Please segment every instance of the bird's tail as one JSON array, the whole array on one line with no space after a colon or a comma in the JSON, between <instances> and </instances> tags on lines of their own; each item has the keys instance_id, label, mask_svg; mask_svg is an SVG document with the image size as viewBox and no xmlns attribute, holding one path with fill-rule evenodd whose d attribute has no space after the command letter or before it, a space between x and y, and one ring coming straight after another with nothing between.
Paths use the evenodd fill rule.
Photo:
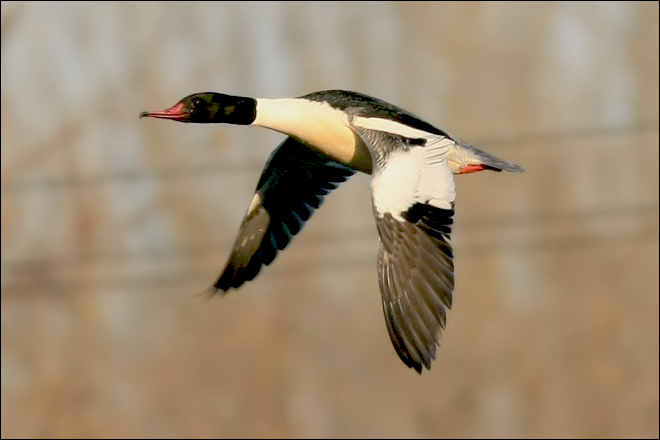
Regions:
<instances>
[{"instance_id":1,"label":"bird's tail","mask_svg":"<svg viewBox=\"0 0 660 440\"><path fill-rule=\"evenodd\" d=\"M451 169L454 174L464 174L471 173L488 169L499 172L502 171L519 172L523 172L524 168L520 166L498 158L474 147L468 143L454 137L454 144L449 149L447 156L448 163Z\"/></svg>"}]
</instances>

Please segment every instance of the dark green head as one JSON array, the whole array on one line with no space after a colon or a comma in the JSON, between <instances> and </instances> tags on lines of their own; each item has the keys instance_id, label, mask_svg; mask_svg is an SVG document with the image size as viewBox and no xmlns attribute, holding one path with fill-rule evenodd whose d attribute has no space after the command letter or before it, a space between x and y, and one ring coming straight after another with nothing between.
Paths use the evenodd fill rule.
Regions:
<instances>
[{"instance_id":1,"label":"dark green head","mask_svg":"<svg viewBox=\"0 0 660 440\"><path fill-rule=\"evenodd\" d=\"M209 92L190 95L184 98L171 108L162 111L144 112L140 114L140 118L147 117L170 119L182 122L209 123L225 123L243 125L249 125L254 121L256 114L256 101L251 98L234 96L216 93Z\"/></svg>"}]
</instances>

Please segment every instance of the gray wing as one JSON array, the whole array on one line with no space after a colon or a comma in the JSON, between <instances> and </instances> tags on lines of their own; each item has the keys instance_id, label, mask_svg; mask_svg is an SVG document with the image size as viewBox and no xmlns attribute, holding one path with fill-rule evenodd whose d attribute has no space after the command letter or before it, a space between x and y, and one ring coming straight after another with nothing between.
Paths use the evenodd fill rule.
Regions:
<instances>
[{"instance_id":1,"label":"gray wing","mask_svg":"<svg viewBox=\"0 0 660 440\"><path fill-rule=\"evenodd\" d=\"M215 291L221 290L225 292L231 288L237 288L257 275L263 265L268 265L273 261L278 251L285 248L323 201L323 197L355 173L353 169L340 164L317 152L289 136L271 155L260 178L254 198L242 222L239 233L224 271L214 285Z\"/></svg>"},{"instance_id":2,"label":"gray wing","mask_svg":"<svg viewBox=\"0 0 660 440\"><path fill-rule=\"evenodd\" d=\"M388 213L381 216L375 215L377 228L381 239L378 256L378 274L386 323L391 340L399 356L406 365L421 373L423 366L430 370L431 362L435 359L436 347L441 343L441 332L445 325L446 309L451 307L454 284L452 248L449 243L453 211L418 203L402 214L403 221L398 220Z\"/></svg>"}]
</instances>

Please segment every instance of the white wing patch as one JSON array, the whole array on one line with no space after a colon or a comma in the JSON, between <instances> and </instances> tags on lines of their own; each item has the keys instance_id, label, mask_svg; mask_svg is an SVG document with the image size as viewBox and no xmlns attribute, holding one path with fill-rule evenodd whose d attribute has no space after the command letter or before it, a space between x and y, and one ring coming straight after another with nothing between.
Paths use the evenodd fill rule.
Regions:
<instances>
[{"instance_id":1,"label":"white wing patch","mask_svg":"<svg viewBox=\"0 0 660 440\"><path fill-rule=\"evenodd\" d=\"M389 213L397 220L403 221L401 214L407 211L416 203L421 203L444 209L451 209L456 196L453 175L447 161L447 152L454 144L454 140L411 127L396 121L380 118L353 117L351 121L355 128L384 132L414 139L425 139L427 144L406 149L395 150L388 154L386 164L381 168L374 170L374 176L371 183L374 205L379 216ZM372 150L385 149L383 145L366 144ZM387 137L376 137L377 142L384 142Z\"/></svg>"},{"instance_id":2,"label":"white wing patch","mask_svg":"<svg viewBox=\"0 0 660 440\"><path fill-rule=\"evenodd\" d=\"M379 216L389 213L397 220L403 221L401 214L407 211L416 203L421 203L444 209L451 209L456 196L453 175L447 163L446 154L448 149L452 142L448 138L438 137L422 147L414 147L406 151L395 151L390 154L386 166L375 172L371 183L373 196L373 201Z\"/></svg>"},{"instance_id":3,"label":"white wing patch","mask_svg":"<svg viewBox=\"0 0 660 440\"><path fill-rule=\"evenodd\" d=\"M416 148L407 152L394 152L390 155L387 166L375 172L371 182L373 202L379 217L386 213L391 213L396 220L403 221L401 213L408 210L412 201L417 193L420 182L420 169L423 164L419 152L420 148Z\"/></svg>"},{"instance_id":4,"label":"white wing patch","mask_svg":"<svg viewBox=\"0 0 660 440\"><path fill-rule=\"evenodd\" d=\"M356 116L351 119L352 125L365 129L385 132L413 139L421 138L438 137L438 136L423 130L417 129L393 120L380 118L373 118Z\"/></svg>"}]
</instances>

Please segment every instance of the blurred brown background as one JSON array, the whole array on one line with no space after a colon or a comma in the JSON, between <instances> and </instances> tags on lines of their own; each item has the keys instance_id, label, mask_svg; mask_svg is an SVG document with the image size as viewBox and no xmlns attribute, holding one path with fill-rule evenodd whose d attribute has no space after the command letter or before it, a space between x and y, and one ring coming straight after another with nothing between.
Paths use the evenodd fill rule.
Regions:
<instances>
[{"instance_id":1,"label":"blurred brown background","mask_svg":"<svg viewBox=\"0 0 660 440\"><path fill-rule=\"evenodd\" d=\"M658 178L658 2L470 3L395 2L243 3L2 3L2 345L2 437L658 437ZM378 237L372 219L368 176L356 176L337 190L287 250L253 282L223 298L208 300L196 294L212 284L223 266L266 159L283 136L263 129L137 119L140 111L167 108L189 93L211 91L258 97L289 97L332 88L355 90L387 100L493 154L527 167L524 175L485 173L457 177L458 197L454 239L457 289L443 344L431 371L419 376L400 362L390 343L382 315L375 264Z\"/></svg>"}]
</instances>

